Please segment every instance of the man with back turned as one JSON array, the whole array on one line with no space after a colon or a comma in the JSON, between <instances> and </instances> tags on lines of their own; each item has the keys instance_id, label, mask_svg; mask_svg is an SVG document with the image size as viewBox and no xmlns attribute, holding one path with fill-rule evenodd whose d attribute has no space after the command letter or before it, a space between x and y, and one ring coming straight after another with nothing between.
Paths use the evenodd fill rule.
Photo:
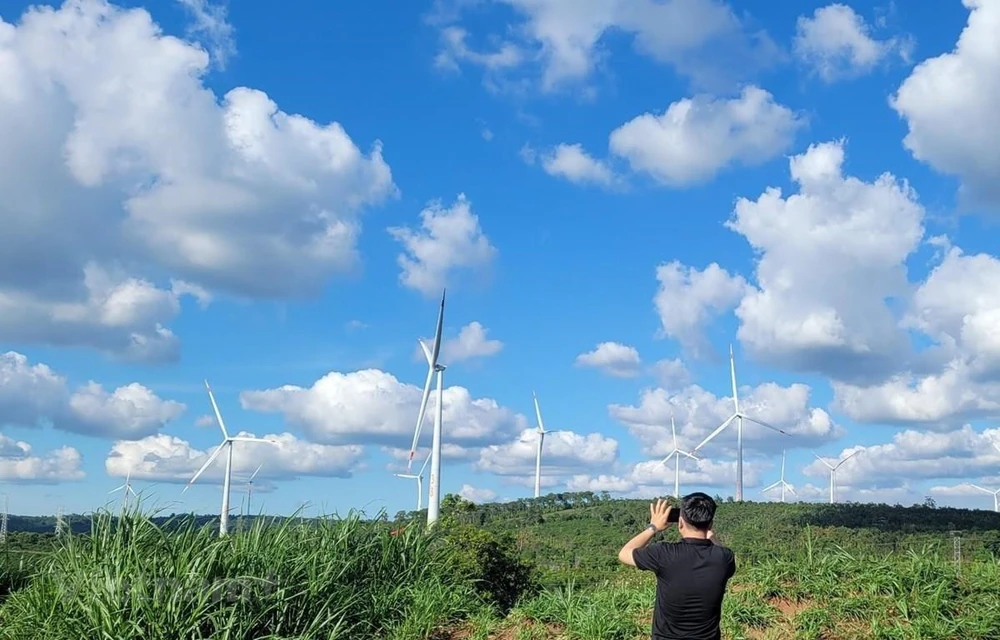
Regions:
<instances>
[{"instance_id":1,"label":"man with back turned","mask_svg":"<svg viewBox=\"0 0 1000 640\"><path fill-rule=\"evenodd\" d=\"M682 498L677 525L682 540L677 543L660 543L648 546L655 534L666 529L669 525L672 508L664 499L650 505L650 525L626 544L619 552L618 561L642 570L652 571L658 579L652 629L652 640L720 640L721 609L727 583L736 571L734 552L718 543L712 529L716 506L715 501L705 493L696 492Z\"/></svg>"}]
</instances>

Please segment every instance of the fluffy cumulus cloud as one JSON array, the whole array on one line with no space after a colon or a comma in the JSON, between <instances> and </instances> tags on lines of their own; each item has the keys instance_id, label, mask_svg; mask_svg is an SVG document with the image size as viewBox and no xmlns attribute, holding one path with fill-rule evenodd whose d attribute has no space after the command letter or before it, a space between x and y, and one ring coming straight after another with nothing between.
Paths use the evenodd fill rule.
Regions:
<instances>
[{"instance_id":1,"label":"fluffy cumulus cloud","mask_svg":"<svg viewBox=\"0 0 1000 640\"><path fill-rule=\"evenodd\" d=\"M473 321L461 328L456 337L442 339L440 361L447 366L464 361L494 356L502 350L504 345L502 341L487 337L488 330L481 323ZM418 344L415 353L415 358L426 363L424 355ZM433 342L433 338L425 338L424 342L430 346Z\"/></svg>"},{"instance_id":2,"label":"fluffy cumulus cloud","mask_svg":"<svg viewBox=\"0 0 1000 640\"><path fill-rule=\"evenodd\" d=\"M243 408L256 411L281 413L289 423L304 430L314 441L335 444L382 444L387 446L408 447L412 439L423 388L401 382L389 373L374 368L349 373L331 372L307 388L289 385L267 390L248 391L241 394ZM498 442L521 432L528 422L524 417L488 398L474 398L463 386L446 387L443 392L443 421L447 426L449 442L463 446L481 446ZM429 443L431 430L428 426L436 408L436 393L432 393L427 412L428 423L423 426L422 437Z\"/></svg>"},{"instance_id":3,"label":"fluffy cumulus cloud","mask_svg":"<svg viewBox=\"0 0 1000 640\"><path fill-rule=\"evenodd\" d=\"M594 350L578 355L575 361L576 366L596 368L601 370L611 376L624 378L635 377L640 373L641 361L638 351L633 347L615 342L604 342L598 344Z\"/></svg>"},{"instance_id":4,"label":"fluffy cumulus cloud","mask_svg":"<svg viewBox=\"0 0 1000 640\"><path fill-rule=\"evenodd\" d=\"M851 7L842 4L832 4L815 10L812 16L802 16L798 19L793 47L796 57L827 83L841 79L859 76L870 71L895 52L907 59L911 45L910 40L897 38L879 40L872 37L871 28Z\"/></svg>"},{"instance_id":5,"label":"fluffy cumulus cloud","mask_svg":"<svg viewBox=\"0 0 1000 640\"><path fill-rule=\"evenodd\" d=\"M432 21L442 29L442 49L435 61L436 66L454 69L462 63L486 68L486 86L499 89L537 86L544 91L555 91L586 82L607 56L606 39L616 33L628 34L637 53L669 66L699 85L720 86L737 80L736 72L751 74L775 61L777 49L766 33L751 30L726 3L719 0L599 0L583 3L572 0L500 0L513 10L519 21L506 27L502 34L487 34L486 43L469 45L469 33L459 25L462 6L483 6L479 3L449 2L450 10L445 10L440 2Z\"/></svg>"},{"instance_id":6,"label":"fluffy cumulus cloud","mask_svg":"<svg viewBox=\"0 0 1000 640\"><path fill-rule=\"evenodd\" d=\"M789 108L777 103L771 94L760 88L750 86L744 88L738 97L727 99L702 95L673 102L662 115L645 113L624 124L610 134L609 145L612 153L627 160L633 171L647 174L663 184L679 186L707 181L725 167L735 164L753 166L771 159L793 144L795 134L806 122Z\"/></svg>"},{"instance_id":7,"label":"fluffy cumulus cloud","mask_svg":"<svg viewBox=\"0 0 1000 640\"><path fill-rule=\"evenodd\" d=\"M896 434L890 443L867 446L857 446L844 449L836 458L830 456L828 462L845 458L856 451L854 456L845 462L837 472L837 485L854 488L897 487L914 479L961 479L996 475L1000 464L1000 451L996 446L1000 441L1000 429L989 429L979 432L967 425L949 432L934 432L907 430ZM829 469L817 459L802 470L807 476L829 479Z\"/></svg>"},{"instance_id":8,"label":"fluffy cumulus cloud","mask_svg":"<svg viewBox=\"0 0 1000 640\"><path fill-rule=\"evenodd\" d=\"M573 476L566 484L570 491L604 491L624 497L639 498L651 498L674 494L675 464L672 459L666 463L661 460L649 460L625 466L616 473L580 474ZM713 494L731 495L735 484L736 470L736 461L718 461L706 459L693 460L682 458L678 473L680 494L696 490L703 490ZM762 472L771 465L760 461L749 461L744 464L744 482L746 487L755 487L762 484Z\"/></svg>"},{"instance_id":9,"label":"fluffy cumulus cloud","mask_svg":"<svg viewBox=\"0 0 1000 640\"><path fill-rule=\"evenodd\" d=\"M707 321L720 313L732 309L743 297L748 289L747 281L739 274L731 274L716 263L712 263L702 270L683 265L676 260L656 267L656 278L659 285L653 301L660 319L662 335L675 339L691 354L696 356L704 354L710 348L704 336L703 329Z\"/></svg>"},{"instance_id":10,"label":"fluffy cumulus cloud","mask_svg":"<svg viewBox=\"0 0 1000 640\"><path fill-rule=\"evenodd\" d=\"M294 479L305 476L348 478L361 467L364 451L362 447L354 445L329 445L306 442L287 432L262 436L277 444L234 442L233 461L233 477L245 480L260 466L256 480ZM130 473L133 479L159 481L173 483L187 483L214 451L215 447L204 450L197 449L181 438L164 434L157 434L139 440L115 442L105 461L106 472L112 476L123 477ZM199 478L198 483L221 483L224 475L225 463L222 455ZM242 431L241 436L253 436Z\"/></svg>"},{"instance_id":11,"label":"fluffy cumulus cloud","mask_svg":"<svg viewBox=\"0 0 1000 640\"><path fill-rule=\"evenodd\" d=\"M1000 319L1000 298L995 284L1000 278L1000 258L986 254L966 254L956 247L947 247L944 257L916 289L903 322L905 326L921 333L935 344L923 354L922 368L902 372L879 384L865 387L843 383L835 384L836 406L856 420L865 422L919 425L941 429L953 428L965 421L1000 416L1000 340L995 329Z\"/></svg>"},{"instance_id":12,"label":"fluffy cumulus cloud","mask_svg":"<svg viewBox=\"0 0 1000 640\"><path fill-rule=\"evenodd\" d=\"M570 475L588 470L610 467L618 458L618 441L596 433L583 435L568 431L552 431L545 437L542 454L542 473L550 478ZM479 459L474 465L475 469L503 476L519 476L533 479L536 462L538 434L534 429L525 429L515 440L501 444L491 445L482 449Z\"/></svg>"},{"instance_id":13,"label":"fluffy cumulus cloud","mask_svg":"<svg viewBox=\"0 0 1000 640\"><path fill-rule=\"evenodd\" d=\"M210 57L202 47L164 34L145 9L120 9L103 0L69 0L60 8L28 8L16 23L0 22L0 137L5 141L0 151L3 234L0 241L0 340L92 347L136 361L177 358L177 339L168 329L183 296L214 289L242 296L287 297L317 292L332 275L354 268L360 211L394 193L393 180L377 143L369 154L361 151L338 123L320 123L282 111L261 91L238 86L220 98L203 84ZM201 26L220 34L224 21L211 22L207 2L188 2ZM178 282L159 281L166 274Z\"/></svg>"},{"instance_id":14,"label":"fluffy cumulus cloud","mask_svg":"<svg viewBox=\"0 0 1000 640\"><path fill-rule=\"evenodd\" d=\"M671 418L675 419L679 448L690 451L734 413L732 397L719 397L697 385L691 385L673 392L662 388L643 389L638 405L609 405L609 415L625 426L630 434L640 443L644 455L654 458L666 456L673 448ZM843 435L844 431L824 409L810 407L810 387L797 383L784 387L774 383L765 383L756 387L740 389L740 409L744 414L783 430L790 435L786 436L744 420L744 436L745 456L774 455L786 447L805 447L831 441ZM709 459L732 455L735 450L735 423L715 438L697 454ZM720 383L728 382L728 376L720 372Z\"/></svg>"},{"instance_id":15,"label":"fluffy cumulus cloud","mask_svg":"<svg viewBox=\"0 0 1000 640\"><path fill-rule=\"evenodd\" d=\"M906 122L909 129L903 143L915 157L941 172L956 176L962 180L962 194L969 205L986 207L995 212L1000 210L1000 154L996 153L994 141L1000 138L1000 112L995 108L1000 101L1000 76L995 72L1000 63L1000 51L996 46L997 23L1000 19L1000 3L996 0L962 0L970 12L967 24L953 51L922 61L905 80L891 99L891 105Z\"/></svg>"},{"instance_id":16,"label":"fluffy cumulus cloud","mask_svg":"<svg viewBox=\"0 0 1000 640\"><path fill-rule=\"evenodd\" d=\"M458 493L459 496L474 503L480 504L484 503L495 502L498 498L497 494L492 490L483 488L477 488L468 484L464 484Z\"/></svg>"},{"instance_id":17,"label":"fluffy cumulus cloud","mask_svg":"<svg viewBox=\"0 0 1000 640\"><path fill-rule=\"evenodd\" d=\"M542 168L550 175L563 178L577 184L593 183L605 187L610 187L619 182L619 178L605 162L594 158L587 153L580 144L559 144L549 152L542 155L540 159Z\"/></svg>"},{"instance_id":18,"label":"fluffy cumulus cloud","mask_svg":"<svg viewBox=\"0 0 1000 640\"><path fill-rule=\"evenodd\" d=\"M799 191L785 197L780 188L770 187L755 200L739 198L728 227L744 236L759 256L755 269L756 283L743 297L735 311L741 321L738 337L754 358L798 370L817 371L840 378L885 377L907 357L907 340L887 301L907 297L909 289L905 261L922 239L924 211L910 186L887 172L870 182L843 173L845 152L843 141L811 145L806 152L790 158L790 174Z\"/></svg>"},{"instance_id":19,"label":"fluffy cumulus cloud","mask_svg":"<svg viewBox=\"0 0 1000 640\"><path fill-rule=\"evenodd\" d=\"M164 400L141 384L133 383L108 392L99 384L91 382L70 393L66 379L44 364L32 364L24 354L8 352L0 355L0 412L6 424L33 427L51 423L55 428L87 435L135 439L152 434L184 413L185 405L174 401Z\"/></svg>"},{"instance_id":20,"label":"fluffy cumulus cloud","mask_svg":"<svg viewBox=\"0 0 1000 640\"><path fill-rule=\"evenodd\" d=\"M17 441L0 433L0 481L27 484L54 484L67 481L84 480L85 474L81 468L82 456L75 448L65 446L42 454L35 454L30 444L23 441Z\"/></svg>"},{"instance_id":21,"label":"fluffy cumulus cloud","mask_svg":"<svg viewBox=\"0 0 1000 640\"><path fill-rule=\"evenodd\" d=\"M403 285L429 296L439 295L442 290L456 274L462 271L481 272L491 265L498 252L481 228L478 217L472 212L471 203L464 194L459 194L454 204L447 209L439 202L433 202L420 213L421 229L417 230L406 227L390 227L389 234L403 246L404 252L398 256L397 262L401 268L400 281Z\"/></svg>"}]
</instances>

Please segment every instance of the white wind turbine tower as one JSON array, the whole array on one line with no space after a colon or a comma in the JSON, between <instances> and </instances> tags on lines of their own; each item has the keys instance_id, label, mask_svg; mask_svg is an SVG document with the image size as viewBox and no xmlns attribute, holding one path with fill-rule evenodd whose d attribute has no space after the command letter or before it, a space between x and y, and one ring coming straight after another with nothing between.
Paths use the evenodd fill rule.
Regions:
<instances>
[{"instance_id":1,"label":"white wind turbine tower","mask_svg":"<svg viewBox=\"0 0 1000 640\"><path fill-rule=\"evenodd\" d=\"M662 461L664 465L674 456L675 468L674 498L680 498L679 485L679 463L681 455L686 456L694 460L698 460L698 458L692 454L682 450L678 447L674 417L672 414L671 419L671 429L672 433L673 449Z\"/></svg>"},{"instance_id":2,"label":"white wind turbine tower","mask_svg":"<svg viewBox=\"0 0 1000 640\"><path fill-rule=\"evenodd\" d=\"M443 398L443 375L446 368L438 362L441 346L446 291L443 291L432 348L428 348L423 340L418 340L428 363L428 373L424 387L413 440L407 464L407 473L409 474L417 448L421 429L430 395L432 379L437 373L437 399L430 458L431 463L427 521L428 526L432 526L438 519L440 510L440 474Z\"/></svg>"},{"instance_id":3,"label":"white wind turbine tower","mask_svg":"<svg viewBox=\"0 0 1000 640\"><path fill-rule=\"evenodd\" d=\"M743 423L745 419L784 435L789 435L784 431L742 412L739 405L733 348L730 344L730 358L731 378L734 408L734 413L689 453L694 454L721 432L735 420L737 424L737 446L736 501L743 501Z\"/></svg>"},{"instance_id":4,"label":"white wind turbine tower","mask_svg":"<svg viewBox=\"0 0 1000 640\"><path fill-rule=\"evenodd\" d=\"M127 509L129 494L138 497L136 493L132 487L130 482L131 468L127 472L126 480L124 484L108 492L110 494L114 493L118 491L123 491L121 510L121 514L124 514Z\"/></svg>"},{"instance_id":5,"label":"white wind turbine tower","mask_svg":"<svg viewBox=\"0 0 1000 640\"><path fill-rule=\"evenodd\" d=\"M1000 489L995 491L987 489L978 485L970 484L973 488L986 493L992 494L994 499L994 511L1000 512Z\"/></svg>"},{"instance_id":6,"label":"white wind turbine tower","mask_svg":"<svg viewBox=\"0 0 1000 640\"><path fill-rule=\"evenodd\" d=\"M230 489L233 455L233 446L235 442L258 442L278 445L275 441L261 438L241 436L230 436L225 425L208 382L206 379L205 384L218 423L223 435L223 441L216 449L204 464L196 473L185 487L182 493L187 491L204 471L219 455L225 449L227 454L223 487L222 506L220 514L220 537L228 534L228 524L230 505Z\"/></svg>"},{"instance_id":7,"label":"white wind turbine tower","mask_svg":"<svg viewBox=\"0 0 1000 640\"><path fill-rule=\"evenodd\" d=\"M780 500L783 504L785 501L785 488L793 494L795 494L794 488L785 481L785 453L784 449L782 453L781 472L780 479L776 482L762 489L761 493L765 493L775 488L781 487Z\"/></svg>"},{"instance_id":8,"label":"white wind turbine tower","mask_svg":"<svg viewBox=\"0 0 1000 640\"><path fill-rule=\"evenodd\" d=\"M843 459L832 465L818 455L814 453L814 456L830 469L830 493L829 500L830 504L835 503L836 485L836 472L845 462L861 451L860 449L853 452Z\"/></svg>"},{"instance_id":9,"label":"white wind turbine tower","mask_svg":"<svg viewBox=\"0 0 1000 640\"><path fill-rule=\"evenodd\" d=\"M535 479L534 492L534 498L540 497L541 465L541 458L544 440L546 434L554 434L567 432L565 430L555 431L549 431L545 430L540 410L537 394L533 393L533 397L537 420L536 434L537 434Z\"/></svg>"},{"instance_id":10,"label":"white wind turbine tower","mask_svg":"<svg viewBox=\"0 0 1000 640\"><path fill-rule=\"evenodd\" d=\"M423 477L427 464L431 459L431 455L429 453L418 474L408 474L400 473L394 474L396 477L416 480L417 492L417 511L419 512L422 508Z\"/></svg>"}]
</instances>

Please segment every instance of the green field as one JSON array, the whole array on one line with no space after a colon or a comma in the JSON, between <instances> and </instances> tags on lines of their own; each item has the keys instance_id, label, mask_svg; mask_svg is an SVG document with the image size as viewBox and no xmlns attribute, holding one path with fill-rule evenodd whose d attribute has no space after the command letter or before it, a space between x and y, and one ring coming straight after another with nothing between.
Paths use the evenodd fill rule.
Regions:
<instances>
[{"instance_id":1,"label":"green field","mask_svg":"<svg viewBox=\"0 0 1000 640\"><path fill-rule=\"evenodd\" d=\"M0 580L0 638L24 640L135 639L370 639L648 639L653 577L615 564L616 549L646 524L647 503L587 494L565 494L504 504L475 506L451 495L445 499L441 524L431 536L424 533L419 513L377 518L236 520L236 533L220 540L210 519L181 516L153 519L135 513L121 520L107 515L73 519L73 532L58 536L36 532L13 532L4 548ZM1000 639L1000 513L917 506L722 503L715 526L723 542L736 549L739 567L724 606L725 638Z\"/></svg>"}]
</instances>

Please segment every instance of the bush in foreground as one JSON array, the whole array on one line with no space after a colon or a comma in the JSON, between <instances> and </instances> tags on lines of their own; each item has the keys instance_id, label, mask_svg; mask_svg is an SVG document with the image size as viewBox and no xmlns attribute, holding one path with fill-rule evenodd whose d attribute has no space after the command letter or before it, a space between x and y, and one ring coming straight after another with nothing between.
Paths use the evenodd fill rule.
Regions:
<instances>
[{"instance_id":1,"label":"bush in foreground","mask_svg":"<svg viewBox=\"0 0 1000 640\"><path fill-rule=\"evenodd\" d=\"M428 637L435 628L468 616L482 607L470 583L452 570L445 546L414 528L393 536L386 527L352 518L308 524L256 522L250 529L219 539L212 528L184 524L161 528L138 514L120 520L99 514L89 536L67 536L43 562L27 587L13 592L0 609L0 638L24 640L78 640L82 638L149 639L154 638L236 640L268 638L324 639L387 638L394 640L416 640Z\"/></svg>"}]
</instances>

